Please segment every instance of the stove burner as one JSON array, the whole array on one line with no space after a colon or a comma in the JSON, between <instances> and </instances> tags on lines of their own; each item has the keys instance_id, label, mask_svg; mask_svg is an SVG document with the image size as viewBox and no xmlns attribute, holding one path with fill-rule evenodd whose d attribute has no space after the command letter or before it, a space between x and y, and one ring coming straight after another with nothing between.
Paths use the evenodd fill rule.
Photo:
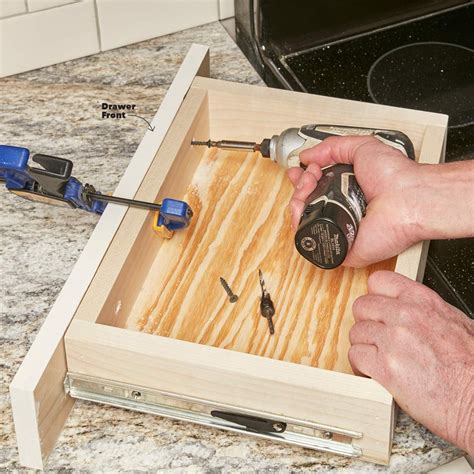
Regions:
<instances>
[{"instance_id":1,"label":"stove burner","mask_svg":"<svg viewBox=\"0 0 474 474\"><path fill-rule=\"evenodd\" d=\"M419 42L405 45L392 49L381 56L372 64L367 77L367 88L373 101L381 104L443 113L449 115L449 128L459 128L474 124L474 50L457 44L437 42Z\"/></svg>"}]
</instances>

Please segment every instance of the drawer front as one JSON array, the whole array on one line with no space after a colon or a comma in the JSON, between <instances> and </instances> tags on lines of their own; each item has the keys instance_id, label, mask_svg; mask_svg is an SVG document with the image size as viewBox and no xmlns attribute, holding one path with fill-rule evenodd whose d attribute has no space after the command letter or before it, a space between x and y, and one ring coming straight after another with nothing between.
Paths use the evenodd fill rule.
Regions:
<instances>
[{"instance_id":1,"label":"drawer front","mask_svg":"<svg viewBox=\"0 0 474 474\"><path fill-rule=\"evenodd\" d=\"M108 206L57 299L10 386L10 393L18 447L21 465L42 470L44 461L56 442L73 404L73 399L65 394L63 384L67 371L64 347L64 335L98 267L126 212L126 208L119 206ZM154 151L159 147L191 84L197 74L206 75L209 70L208 47L193 45L185 59L159 109L152 122L155 126L155 131L146 133L116 190L116 194L128 198L133 198L154 156Z\"/></svg>"}]
</instances>

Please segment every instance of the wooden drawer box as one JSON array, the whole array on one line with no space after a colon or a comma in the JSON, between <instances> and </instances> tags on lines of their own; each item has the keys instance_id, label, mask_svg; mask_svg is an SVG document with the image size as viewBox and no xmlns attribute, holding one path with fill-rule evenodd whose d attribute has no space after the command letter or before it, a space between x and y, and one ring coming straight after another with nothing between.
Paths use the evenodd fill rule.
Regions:
<instances>
[{"instance_id":1,"label":"wooden drawer box","mask_svg":"<svg viewBox=\"0 0 474 474\"><path fill-rule=\"evenodd\" d=\"M368 275L379 268L393 269L414 279L423 276L426 245L418 244L395 259L364 269L321 270L311 265L295 251L287 206L292 189L284 170L257 155L204 149L190 146L191 139L226 138L257 141L293 126L316 122L398 129L410 136L419 162L438 162L443 158L447 116L207 79L208 52L206 47L193 45L154 120L155 132L147 132L115 194L150 201L171 197L188 200L195 214L191 228L175 234L171 240L161 240L151 229L151 213L109 204L10 388L21 461L26 466L41 468L44 458L52 448L76 397L93 400L260 436L381 463L389 462L396 407L390 394L375 381L353 375L347 360L349 330L352 324L351 303L365 291ZM262 269L276 307L276 334L270 337L265 320L259 314L258 268ZM235 304L228 303L218 277L226 278L240 298Z\"/></svg>"}]
</instances>

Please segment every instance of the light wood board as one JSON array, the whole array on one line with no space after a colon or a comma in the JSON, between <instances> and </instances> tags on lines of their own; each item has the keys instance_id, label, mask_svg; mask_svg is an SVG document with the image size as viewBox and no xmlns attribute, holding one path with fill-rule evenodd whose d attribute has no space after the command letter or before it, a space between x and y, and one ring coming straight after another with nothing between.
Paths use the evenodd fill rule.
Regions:
<instances>
[{"instance_id":1,"label":"light wood board","mask_svg":"<svg viewBox=\"0 0 474 474\"><path fill-rule=\"evenodd\" d=\"M91 377L123 382L128 385L142 387L197 398L209 402L228 406L231 411L240 412L239 408L260 413L263 418L285 417L289 419L313 422L339 428L363 433L363 438L353 440L354 446L362 448L364 459L388 464L391 442L391 427L394 403L392 397L380 384L370 379L247 354L113 327L82 320L74 319L65 337L69 369L74 374L83 374Z\"/></svg>"},{"instance_id":2,"label":"light wood board","mask_svg":"<svg viewBox=\"0 0 474 474\"><path fill-rule=\"evenodd\" d=\"M68 279L58 297L19 369L10 385L10 392L15 429L21 464L33 468L42 469L46 457L52 448L73 405L73 400L65 394L62 384L66 375L67 369L64 347L64 335L69 324L122 221L128 211L126 207L110 204L106 209ZM185 59L159 109L152 122L156 127L154 132L146 132L115 192L119 196L133 198L154 158L196 74L206 75L209 71L209 60L208 47L193 45Z\"/></svg>"},{"instance_id":3,"label":"light wood board","mask_svg":"<svg viewBox=\"0 0 474 474\"><path fill-rule=\"evenodd\" d=\"M395 259L364 269L339 268L331 271L319 269L300 256L294 246L294 233L291 228L288 205L292 192L292 186L284 170L269 160L261 158L259 154L209 150L204 155L184 199L189 202L195 214L192 225L186 232L176 233L173 239L162 244L149 271L127 324L127 328L197 343L348 373L352 373L347 356L349 345L348 333L353 323L351 307L355 298L367 292L367 276L376 269L394 269ZM263 272L266 283L275 305L275 335L270 336L266 319L259 315L260 288L258 277L259 267ZM220 275L225 278L239 298L235 305L229 302L219 280Z\"/></svg>"}]
</instances>

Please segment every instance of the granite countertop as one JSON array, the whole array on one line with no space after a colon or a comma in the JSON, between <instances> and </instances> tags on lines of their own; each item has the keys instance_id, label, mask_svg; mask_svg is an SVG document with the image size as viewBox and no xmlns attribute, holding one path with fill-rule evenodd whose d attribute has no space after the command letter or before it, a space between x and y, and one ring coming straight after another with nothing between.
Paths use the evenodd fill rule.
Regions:
<instances>
[{"instance_id":1,"label":"granite countertop","mask_svg":"<svg viewBox=\"0 0 474 474\"><path fill-rule=\"evenodd\" d=\"M1 113L0 118L0 143L29 147L32 151L64 157L75 161L74 175L104 191L114 189L145 132L146 125L138 119L119 121L101 120L99 106L102 101L137 104L137 114L152 118L188 49L192 42L211 45L211 76L220 79L263 85L261 80L219 23L206 25L152 40L0 80ZM387 468L359 461L275 443L145 414L78 401L46 465L48 470L69 469L80 470L174 470L189 472L315 471L324 472L337 469L341 472L384 472ZM2 428L0 454L0 469L20 469L8 392L8 386L30 346L98 220L97 216L82 212L30 203L1 189L0 234L2 373L0 395ZM460 456L461 452L433 435L401 412L396 428L389 472L425 472Z\"/></svg>"}]
</instances>

